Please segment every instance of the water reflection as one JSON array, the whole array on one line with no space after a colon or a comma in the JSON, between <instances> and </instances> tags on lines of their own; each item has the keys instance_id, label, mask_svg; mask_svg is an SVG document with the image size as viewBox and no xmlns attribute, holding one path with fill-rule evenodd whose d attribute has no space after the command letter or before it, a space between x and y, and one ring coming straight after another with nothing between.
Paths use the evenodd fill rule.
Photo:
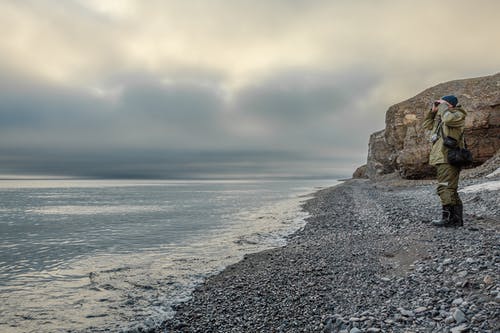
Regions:
<instances>
[{"instance_id":1,"label":"water reflection","mask_svg":"<svg viewBox=\"0 0 500 333\"><path fill-rule=\"evenodd\" d=\"M289 199L294 184L276 183L240 183L236 184L192 183L189 190L185 183L166 186L100 187L8 189L0 192L2 207L0 213L0 295L2 299L0 306L0 332L54 332L62 329L98 331L107 329L114 330L139 323L156 324L171 315L171 305L188 297L193 287L205 277L240 259L244 254L283 244L282 236L302 225L304 214L300 212L300 198L296 195Z\"/></svg>"}]
</instances>

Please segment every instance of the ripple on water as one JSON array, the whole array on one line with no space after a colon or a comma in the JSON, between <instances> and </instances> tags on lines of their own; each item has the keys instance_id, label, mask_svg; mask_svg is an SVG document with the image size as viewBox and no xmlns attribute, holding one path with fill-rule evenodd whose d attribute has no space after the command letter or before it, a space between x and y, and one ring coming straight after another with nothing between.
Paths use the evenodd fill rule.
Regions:
<instances>
[{"instance_id":1,"label":"ripple on water","mask_svg":"<svg viewBox=\"0 0 500 333\"><path fill-rule=\"evenodd\" d=\"M201 192L199 197L186 190L185 195L195 197L190 201L179 198L179 207L142 204L146 195L162 202L166 202L160 187L153 195L145 188L143 197L137 200L132 196L134 204L101 205L42 205L24 210L32 225L40 229L25 232L19 219L14 227L19 227L18 243L1 244L0 248L19 258L13 263L0 256L2 264L0 271L2 301L0 305L0 331L29 332L49 332L66 330L84 330L92 326L114 331L148 321L149 325L158 324L173 315L172 306L188 299L194 287L206 277L241 259L245 254L284 244L283 236L303 226L305 214L300 212L300 203L306 197L287 199L288 192L279 201L265 198L276 195L273 191L259 197L264 191L224 191L212 199L219 205L224 204L217 212L198 209L203 202L216 191ZM36 246L36 258L26 256L28 245ZM16 272L15 278L6 279L5 267ZM186 228L198 231L185 238L180 237ZM244 200L255 200L260 199L252 205L242 206ZM67 229L63 239L56 233L63 228ZM104 195L115 195L114 190ZM247 199L240 197L249 192ZM17 325L15 330L8 325ZM183 221L176 224L170 221ZM125 191L122 195L131 195Z\"/></svg>"}]
</instances>

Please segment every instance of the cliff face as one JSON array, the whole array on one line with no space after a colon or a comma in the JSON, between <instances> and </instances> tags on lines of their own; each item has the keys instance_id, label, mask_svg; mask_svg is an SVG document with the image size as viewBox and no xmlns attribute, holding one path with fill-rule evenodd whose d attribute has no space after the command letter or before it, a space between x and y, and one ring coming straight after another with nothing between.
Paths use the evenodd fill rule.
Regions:
<instances>
[{"instance_id":1,"label":"cliff face","mask_svg":"<svg viewBox=\"0 0 500 333\"><path fill-rule=\"evenodd\" d=\"M475 165L480 165L493 156L500 148L500 73L491 76L447 82L428 89L412 98L390 107L386 113L386 129L370 135L369 150L366 171L366 175L372 179L387 173L398 172L403 178L416 179L432 176L435 171L427 164L431 145L428 141L430 133L421 127L426 113L429 109L432 101L438 99L442 96L452 94L458 97L460 104L468 111L465 134L468 147L472 151Z\"/></svg>"}]
</instances>

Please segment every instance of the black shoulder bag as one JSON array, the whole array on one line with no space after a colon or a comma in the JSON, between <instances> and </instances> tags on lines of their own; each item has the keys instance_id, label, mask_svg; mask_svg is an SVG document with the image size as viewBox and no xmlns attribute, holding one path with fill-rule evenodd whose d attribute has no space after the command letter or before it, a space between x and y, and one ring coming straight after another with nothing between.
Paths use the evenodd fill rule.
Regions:
<instances>
[{"instance_id":1,"label":"black shoulder bag","mask_svg":"<svg viewBox=\"0 0 500 333\"><path fill-rule=\"evenodd\" d=\"M449 136L444 137L444 132L441 127L441 133L443 140L443 145L448 148L448 153L447 155L448 163L454 166L459 167L464 167L470 165L473 161L472 153L467 148L467 146L463 132L461 138L464 137L464 148L459 148L459 142L455 139Z\"/></svg>"}]
</instances>

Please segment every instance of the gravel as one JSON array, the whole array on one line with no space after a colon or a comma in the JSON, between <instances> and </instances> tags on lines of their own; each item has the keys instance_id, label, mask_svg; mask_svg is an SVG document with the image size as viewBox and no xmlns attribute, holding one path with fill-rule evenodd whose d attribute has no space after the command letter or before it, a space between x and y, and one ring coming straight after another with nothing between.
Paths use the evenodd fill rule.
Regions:
<instances>
[{"instance_id":1,"label":"gravel","mask_svg":"<svg viewBox=\"0 0 500 333\"><path fill-rule=\"evenodd\" d=\"M320 191L303 208L311 214L304 228L290 237L286 246L245 256L242 261L226 268L223 272L208 279L194 291L192 299L176 307L176 316L165 323L156 332L402 332L500 332L500 300L499 270L500 264L500 205L498 191L484 191L461 194L465 208L465 226L461 228L436 228L427 222L440 215L440 208L434 185L427 182L374 183L366 180L350 180L339 186ZM480 183L486 179L465 180L463 186Z\"/></svg>"}]
</instances>

